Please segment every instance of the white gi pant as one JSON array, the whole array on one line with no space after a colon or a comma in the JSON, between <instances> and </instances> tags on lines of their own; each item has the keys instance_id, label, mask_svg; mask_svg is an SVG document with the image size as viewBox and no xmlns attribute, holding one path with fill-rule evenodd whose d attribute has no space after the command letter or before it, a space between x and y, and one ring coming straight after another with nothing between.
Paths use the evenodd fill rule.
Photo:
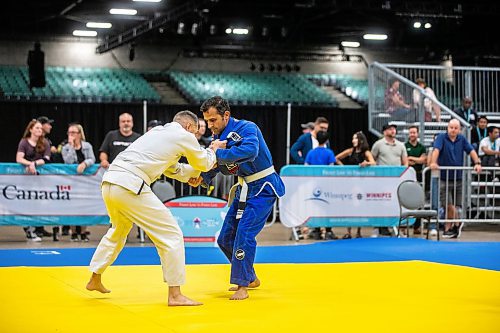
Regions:
<instances>
[{"instance_id":1,"label":"white gi pant","mask_svg":"<svg viewBox=\"0 0 500 333\"><path fill-rule=\"evenodd\" d=\"M144 186L139 196L119 185L103 182L102 187L102 194L110 219L112 226L100 242L92 258L90 265L90 270L95 273L102 274L108 266L113 263L124 246L128 235L134 223L144 230L155 245L159 254L163 271L164 281L170 286L179 286L185 284L185 253L183 235L181 230L172 214L151 190L148 186Z\"/></svg>"}]
</instances>

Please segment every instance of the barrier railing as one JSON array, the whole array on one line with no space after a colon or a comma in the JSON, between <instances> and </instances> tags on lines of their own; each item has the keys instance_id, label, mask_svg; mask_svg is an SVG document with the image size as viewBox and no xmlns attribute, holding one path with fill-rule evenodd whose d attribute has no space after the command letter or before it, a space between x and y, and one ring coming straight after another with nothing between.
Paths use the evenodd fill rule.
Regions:
<instances>
[{"instance_id":1,"label":"barrier railing","mask_svg":"<svg viewBox=\"0 0 500 333\"><path fill-rule=\"evenodd\" d=\"M428 167L423 170L423 184L429 184L429 203L432 209L440 210L440 222L459 222L476 223L481 222L496 223L500 223L500 167L483 167L481 173L474 172L472 167L440 167L439 170L432 170Z\"/></svg>"}]
</instances>

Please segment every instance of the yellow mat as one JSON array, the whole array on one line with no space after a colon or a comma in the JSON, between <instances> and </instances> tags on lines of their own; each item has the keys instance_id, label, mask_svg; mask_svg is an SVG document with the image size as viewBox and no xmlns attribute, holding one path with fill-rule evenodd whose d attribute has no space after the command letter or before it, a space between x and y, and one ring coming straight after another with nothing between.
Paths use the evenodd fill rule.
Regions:
<instances>
[{"instance_id":1,"label":"yellow mat","mask_svg":"<svg viewBox=\"0 0 500 333\"><path fill-rule=\"evenodd\" d=\"M30 267L0 268L0 332L10 333L19 332L121 332L163 332L235 332L363 332L500 332L500 272L455 266L414 261L406 262L329 264L263 264L255 266L262 283L261 288L250 292L250 299L243 301L229 301L228 283L229 265L195 265L187 267L188 284L182 288L185 294L205 303L200 307L185 307L171 308L166 306L167 287L161 280L161 268L157 266L111 266L103 276L103 282L113 293L104 296L95 292L87 292L84 287L90 274L85 267L66 267L34 268Z\"/></svg>"}]
</instances>

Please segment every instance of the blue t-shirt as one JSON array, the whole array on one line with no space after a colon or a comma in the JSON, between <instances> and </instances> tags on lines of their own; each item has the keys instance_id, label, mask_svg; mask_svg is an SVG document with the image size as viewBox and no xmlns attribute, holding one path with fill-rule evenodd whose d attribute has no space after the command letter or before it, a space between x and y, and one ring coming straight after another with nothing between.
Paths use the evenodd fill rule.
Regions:
<instances>
[{"instance_id":1,"label":"blue t-shirt","mask_svg":"<svg viewBox=\"0 0 500 333\"><path fill-rule=\"evenodd\" d=\"M439 156L437 162L439 166L463 166L464 158L464 152L468 154L474 149L473 147L467 140L463 135L459 134L454 142L449 138L448 133L441 133L435 139L433 147L439 150ZM449 171L449 179L455 179L455 171ZM457 170L456 175L457 180L462 178L462 172ZM446 171L441 171L441 179L444 180L446 179Z\"/></svg>"},{"instance_id":2,"label":"blue t-shirt","mask_svg":"<svg viewBox=\"0 0 500 333\"><path fill-rule=\"evenodd\" d=\"M308 152L307 157L306 155L305 163L309 165L328 165L332 164L336 162L336 159L334 154L332 150L325 147L318 147Z\"/></svg>"}]
</instances>

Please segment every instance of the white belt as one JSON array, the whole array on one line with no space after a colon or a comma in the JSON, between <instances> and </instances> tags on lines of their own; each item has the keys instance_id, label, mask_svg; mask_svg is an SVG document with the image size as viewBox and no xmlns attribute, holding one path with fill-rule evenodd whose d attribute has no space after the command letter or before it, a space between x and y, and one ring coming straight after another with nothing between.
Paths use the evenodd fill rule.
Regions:
<instances>
[{"instance_id":1,"label":"white belt","mask_svg":"<svg viewBox=\"0 0 500 333\"><path fill-rule=\"evenodd\" d=\"M238 177L238 183L232 186L229 193L228 198L228 206L231 205L235 197L235 193L238 185L242 186L241 187L240 197L239 201L238 210L236 215L236 219L241 219L246 203L246 199L248 194L248 186L247 184L261 179L267 177L275 172L273 165L268 168L251 175L244 177Z\"/></svg>"}]
</instances>

